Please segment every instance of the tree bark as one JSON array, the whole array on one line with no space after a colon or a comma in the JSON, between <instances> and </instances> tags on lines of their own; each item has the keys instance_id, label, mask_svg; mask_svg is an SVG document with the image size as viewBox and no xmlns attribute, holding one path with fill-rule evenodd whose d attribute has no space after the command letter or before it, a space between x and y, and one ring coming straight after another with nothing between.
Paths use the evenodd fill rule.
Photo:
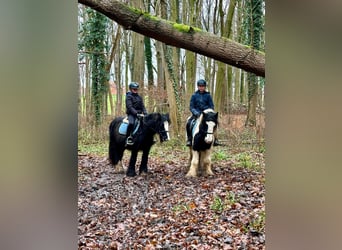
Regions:
<instances>
[{"instance_id":1,"label":"tree bark","mask_svg":"<svg viewBox=\"0 0 342 250\"><path fill-rule=\"evenodd\" d=\"M165 44L186 49L212 58L263 77L265 76L265 54L249 47L238 43L226 38L219 37L191 26L181 25L158 18L145 13L143 11L132 8L116 0L78 0L79 3L86 5L104 14L125 28L155 39L165 43Z\"/></svg>"}]
</instances>

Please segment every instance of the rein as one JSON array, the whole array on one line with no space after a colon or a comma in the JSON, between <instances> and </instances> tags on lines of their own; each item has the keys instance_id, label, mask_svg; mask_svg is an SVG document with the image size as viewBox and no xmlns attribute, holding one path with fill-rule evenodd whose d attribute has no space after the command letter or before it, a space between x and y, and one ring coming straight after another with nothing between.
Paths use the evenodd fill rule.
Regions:
<instances>
[{"instance_id":1,"label":"rein","mask_svg":"<svg viewBox=\"0 0 342 250\"><path fill-rule=\"evenodd\" d=\"M156 133L160 134L164 132L170 132L167 130L158 130L154 128L154 127L149 125L146 123L145 123L147 128L151 130Z\"/></svg>"},{"instance_id":2,"label":"rein","mask_svg":"<svg viewBox=\"0 0 342 250\"><path fill-rule=\"evenodd\" d=\"M208 135L213 134L215 133L213 132L208 132L208 129L204 130L203 128L206 121L204 120L202 120L201 125L200 131L205 134L210 134ZM216 124L214 125L217 126L217 122L216 121L212 121Z\"/></svg>"}]
</instances>

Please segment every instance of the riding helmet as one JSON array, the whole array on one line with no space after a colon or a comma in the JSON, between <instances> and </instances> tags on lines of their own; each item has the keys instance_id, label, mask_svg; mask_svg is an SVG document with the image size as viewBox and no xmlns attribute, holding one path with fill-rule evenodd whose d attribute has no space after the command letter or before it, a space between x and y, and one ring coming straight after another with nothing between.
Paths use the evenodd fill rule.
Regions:
<instances>
[{"instance_id":1,"label":"riding helmet","mask_svg":"<svg viewBox=\"0 0 342 250\"><path fill-rule=\"evenodd\" d=\"M197 81L197 86L206 86L207 84L207 82L203 79L201 79Z\"/></svg>"},{"instance_id":2,"label":"riding helmet","mask_svg":"<svg viewBox=\"0 0 342 250\"><path fill-rule=\"evenodd\" d=\"M131 82L129 85L129 89L138 89L139 88L139 84L136 82Z\"/></svg>"}]
</instances>

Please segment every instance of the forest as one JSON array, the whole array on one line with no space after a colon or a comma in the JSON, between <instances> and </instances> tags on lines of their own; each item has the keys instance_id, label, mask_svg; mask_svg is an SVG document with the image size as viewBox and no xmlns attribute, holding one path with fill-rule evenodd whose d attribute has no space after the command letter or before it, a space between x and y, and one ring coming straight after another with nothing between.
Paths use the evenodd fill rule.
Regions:
<instances>
[{"instance_id":1,"label":"forest","mask_svg":"<svg viewBox=\"0 0 342 250\"><path fill-rule=\"evenodd\" d=\"M78 120L78 193L78 249L265 249L265 64L265 0L134 0L130 1L102 0L78 0L78 67L79 71ZM108 125L116 117L125 115L125 98L130 82L137 82L140 86L139 92L149 113L156 112L169 113L171 122L170 141L153 145L149 159L149 175L131 178L115 173L108 159ZM190 115L189 104L191 96L197 89L196 81L205 78L219 116L218 137L220 145L213 148L212 159L213 177L185 178L190 149L185 146L185 124ZM126 150L122 164L127 167L130 152Z\"/></svg>"}]
</instances>

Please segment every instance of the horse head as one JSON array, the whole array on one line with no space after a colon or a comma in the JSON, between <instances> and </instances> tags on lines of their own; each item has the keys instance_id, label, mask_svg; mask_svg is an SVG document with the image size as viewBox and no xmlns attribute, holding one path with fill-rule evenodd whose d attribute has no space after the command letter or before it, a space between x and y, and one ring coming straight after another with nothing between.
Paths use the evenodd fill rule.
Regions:
<instances>
[{"instance_id":1,"label":"horse head","mask_svg":"<svg viewBox=\"0 0 342 250\"><path fill-rule=\"evenodd\" d=\"M146 117L148 121L146 122L151 124L148 126L155 132L159 134L160 141L162 142L170 140L169 131L169 127L170 121L169 114L151 113Z\"/></svg>"},{"instance_id":2,"label":"horse head","mask_svg":"<svg viewBox=\"0 0 342 250\"><path fill-rule=\"evenodd\" d=\"M204 140L207 144L211 144L214 140L214 132L217 127L218 121L218 113L211 109L207 109L202 112L202 128L204 128L206 135L204 139Z\"/></svg>"}]
</instances>

